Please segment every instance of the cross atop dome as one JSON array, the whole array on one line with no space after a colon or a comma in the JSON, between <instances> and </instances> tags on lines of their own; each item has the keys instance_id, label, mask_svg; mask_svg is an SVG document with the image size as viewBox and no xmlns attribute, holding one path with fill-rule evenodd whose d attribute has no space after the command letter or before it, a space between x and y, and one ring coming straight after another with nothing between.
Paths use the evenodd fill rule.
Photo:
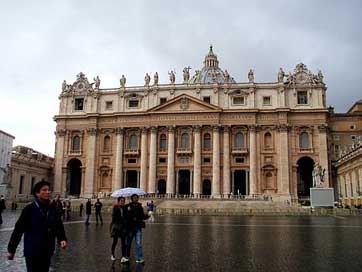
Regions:
<instances>
[{"instance_id":1,"label":"cross atop dome","mask_svg":"<svg viewBox=\"0 0 362 272\"><path fill-rule=\"evenodd\" d=\"M218 63L217 57L213 52L213 47L214 46L210 45L208 54L205 57L204 63L204 67L214 67L218 68L218 67L219 61Z\"/></svg>"}]
</instances>

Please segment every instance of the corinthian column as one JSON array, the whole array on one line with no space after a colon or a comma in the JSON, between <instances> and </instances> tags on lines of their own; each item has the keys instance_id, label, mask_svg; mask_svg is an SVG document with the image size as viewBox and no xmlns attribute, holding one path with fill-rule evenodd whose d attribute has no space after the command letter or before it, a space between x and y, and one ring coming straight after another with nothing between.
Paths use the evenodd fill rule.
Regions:
<instances>
[{"instance_id":1,"label":"corinthian column","mask_svg":"<svg viewBox=\"0 0 362 272\"><path fill-rule=\"evenodd\" d=\"M198 197L201 193L201 145L200 126L195 126L194 129L194 175L193 192L196 197Z\"/></svg>"},{"instance_id":2,"label":"corinthian column","mask_svg":"<svg viewBox=\"0 0 362 272\"><path fill-rule=\"evenodd\" d=\"M325 171L323 186L326 187L330 187L329 171L328 154L327 134L328 126L327 124L323 124L319 126L318 125L319 135L319 163Z\"/></svg>"},{"instance_id":3,"label":"corinthian column","mask_svg":"<svg viewBox=\"0 0 362 272\"><path fill-rule=\"evenodd\" d=\"M115 171L113 178L113 190L116 190L121 188L123 184L123 175L122 171L123 165L122 167L123 159L123 145L124 133L123 128L117 128L116 131L116 152Z\"/></svg>"},{"instance_id":4,"label":"corinthian column","mask_svg":"<svg viewBox=\"0 0 362 272\"><path fill-rule=\"evenodd\" d=\"M89 198L95 193L94 190L95 165L96 145L96 139L97 129L95 128L89 128L88 130L87 128L88 140L87 152L86 167L86 173L85 184L84 197Z\"/></svg>"},{"instance_id":5,"label":"corinthian column","mask_svg":"<svg viewBox=\"0 0 362 272\"><path fill-rule=\"evenodd\" d=\"M219 131L219 127L214 125L213 130L213 164L212 191L212 196L215 197L219 197L220 195L220 146Z\"/></svg>"},{"instance_id":6,"label":"corinthian column","mask_svg":"<svg viewBox=\"0 0 362 272\"><path fill-rule=\"evenodd\" d=\"M223 143L223 193L224 197L227 197L229 193L230 195L231 190L230 185L230 137L229 132L230 134L230 129L228 126L224 126Z\"/></svg>"},{"instance_id":7,"label":"corinthian column","mask_svg":"<svg viewBox=\"0 0 362 272\"><path fill-rule=\"evenodd\" d=\"M280 174L278 170L278 193L281 194L290 196L289 167L289 151L288 130L288 126L285 124L279 126L279 164Z\"/></svg>"},{"instance_id":8,"label":"corinthian column","mask_svg":"<svg viewBox=\"0 0 362 272\"><path fill-rule=\"evenodd\" d=\"M54 193L59 194L61 194L62 182L63 171L62 170L64 155L64 151L65 145L64 147L65 141L66 129L60 129L56 131L56 149L55 168L54 189Z\"/></svg>"},{"instance_id":9,"label":"corinthian column","mask_svg":"<svg viewBox=\"0 0 362 272\"><path fill-rule=\"evenodd\" d=\"M141 169L140 178L140 188L145 191L146 191L147 179L147 128L142 128L141 133L141 161L140 165Z\"/></svg>"},{"instance_id":10,"label":"corinthian column","mask_svg":"<svg viewBox=\"0 0 362 272\"><path fill-rule=\"evenodd\" d=\"M168 196L176 194L175 193L175 158L174 156L175 152L174 147L175 149L175 137L174 133L175 131L174 127L169 126L168 131L168 148L167 169L167 175L166 192Z\"/></svg>"},{"instance_id":11,"label":"corinthian column","mask_svg":"<svg viewBox=\"0 0 362 272\"><path fill-rule=\"evenodd\" d=\"M157 129L156 127L152 127L151 129L150 148L149 167L148 193L155 193L156 181L156 164L157 158L156 154L157 140Z\"/></svg>"},{"instance_id":12,"label":"corinthian column","mask_svg":"<svg viewBox=\"0 0 362 272\"><path fill-rule=\"evenodd\" d=\"M249 134L250 140L249 138L250 148L250 194L256 194L256 189L257 179L256 181L257 175L256 173L257 169L256 142L256 129L255 125L251 125L250 127L249 125Z\"/></svg>"}]
</instances>

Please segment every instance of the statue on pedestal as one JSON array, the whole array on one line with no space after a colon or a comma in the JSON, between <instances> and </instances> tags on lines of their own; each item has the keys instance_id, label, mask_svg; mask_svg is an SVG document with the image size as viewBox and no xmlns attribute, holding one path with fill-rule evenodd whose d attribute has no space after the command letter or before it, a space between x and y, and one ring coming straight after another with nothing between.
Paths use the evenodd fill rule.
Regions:
<instances>
[{"instance_id":1,"label":"statue on pedestal","mask_svg":"<svg viewBox=\"0 0 362 272\"><path fill-rule=\"evenodd\" d=\"M325 169L321 169L323 168L317 163L314 167L312 173L313 183L313 187L317 187L318 188L322 187L322 186L324 182Z\"/></svg>"},{"instance_id":2,"label":"statue on pedestal","mask_svg":"<svg viewBox=\"0 0 362 272\"><path fill-rule=\"evenodd\" d=\"M183 77L184 83L187 83L189 81L190 77L189 71L191 68L189 65L187 68L186 66L183 70Z\"/></svg>"},{"instance_id":3,"label":"statue on pedestal","mask_svg":"<svg viewBox=\"0 0 362 272\"><path fill-rule=\"evenodd\" d=\"M224 74L224 82L227 83L230 81L230 76L227 70L225 70L223 74Z\"/></svg>"},{"instance_id":4,"label":"statue on pedestal","mask_svg":"<svg viewBox=\"0 0 362 272\"><path fill-rule=\"evenodd\" d=\"M249 83L253 83L254 81L254 73L252 69L250 69L248 75L248 77Z\"/></svg>"},{"instance_id":5,"label":"statue on pedestal","mask_svg":"<svg viewBox=\"0 0 362 272\"><path fill-rule=\"evenodd\" d=\"M98 75L95 79L94 77L94 81L96 81L92 84L95 84L95 89L99 89L101 81Z\"/></svg>"},{"instance_id":6,"label":"statue on pedestal","mask_svg":"<svg viewBox=\"0 0 362 272\"><path fill-rule=\"evenodd\" d=\"M285 74L282 68L280 67L278 74L278 82L280 83L284 81Z\"/></svg>"},{"instance_id":7,"label":"statue on pedestal","mask_svg":"<svg viewBox=\"0 0 362 272\"><path fill-rule=\"evenodd\" d=\"M168 72L171 85L172 84L176 83L175 82L175 76L176 72L171 70L172 71Z\"/></svg>"},{"instance_id":8,"label":"statue on pedestal","mask_svg":"<svg viewBox=\"0 0 362 272\"><path fill-rule=\"evenodd\" d=\"M126 79L124 75L123 74L120 80L120 84L122 88L124 88L126 83Z\"/></svg>"},{"instance_id":9,"label":"statue on pedestal","mask_svg":"<svg viewBox=\"0 0 362 272\"><path fill-rule=\"evenodd\" d=\"M159 77L157 71L154 75L154 85L158 85Z\"/></svg>"},{"instance_id":10,"label":"statue on pedestal","mask_svg":"<svg viewBox=\"0 0 362 272\"><path fill-rule=\"evenodd\" d=\"M62 84L62 92L66 92L67 91L67 87L66 80L64 80Z\"/></svg>"},{"instance_id":11,"label":"statue on pedestal","mask_svg":"<svg viewBox=\"0 0 362 272\"><path fill-rule=\"evenodd\" d=\"M148 73L147 72L144 78L145 84L145 86L149 86L150 81L151 79Z\"/></svg>"}]
</instances>

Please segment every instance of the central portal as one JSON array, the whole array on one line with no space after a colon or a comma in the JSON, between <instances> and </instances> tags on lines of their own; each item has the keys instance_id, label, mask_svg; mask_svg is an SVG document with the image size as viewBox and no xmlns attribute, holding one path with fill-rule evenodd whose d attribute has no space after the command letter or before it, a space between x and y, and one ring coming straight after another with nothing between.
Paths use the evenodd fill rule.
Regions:
<instances>
[{"instance_id":1,"label":"central portal","mask_svg":"<svg viewBox=\"0 0 362 272\"><path fill-rule=\"evenodd\" d=\"M138 184L137 180L138 178L137 172L136 170L127 170L126 175L126 187L130 187L137 188L137 182Z\"/></svg>"},{"instance_id":2,"label":"central portal","mask_svg":"<svg viewBox=\"0 0 362 272\"><path fill-rule=\"evenodd\" d=\"M190 171L188 170L179 170L179 174L178 187L178 194L185 195L189 195L190 193Z\"/></svg>"},{"instance_id":3,"label":"central portal","mask_svg":"<svg viewBox=\"0 0 362 272\"><path fill-rule=\"evenodd\" d=\"M233 195L247 195L247 191L246 176L246 171L244 170L235 170L234 173Z\"/></svg>"}]
</instances>

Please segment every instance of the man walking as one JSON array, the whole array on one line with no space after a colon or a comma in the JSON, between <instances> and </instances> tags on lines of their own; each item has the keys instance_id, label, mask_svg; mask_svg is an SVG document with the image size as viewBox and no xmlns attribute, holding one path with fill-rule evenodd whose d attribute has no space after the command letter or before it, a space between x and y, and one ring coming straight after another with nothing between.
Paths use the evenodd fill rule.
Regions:
<instances>
[{"instance_id":1,"label":"man walking","mask_svg":"<svg viewBox=\"0 0 362 272\"><path fill-rule=\"evenodd\" d=\"M0 202L0 226L3 222L2 215L3 210L7 209L6 208L5 200L3 195L1 195Z\"/></svg>"},{"instance_id":2,"label":"man walking","mask_svg":"<svg viewBox=\"0 0 362 272\"><path fill-rule=\"evenodd\" d=\"M50 183L43 180L34 185L33 192L35 200L24 208L16 224L8 245L8 259L13 260L18 245L24 232L24 254L26 262L27 272L48 272L49 270L51 260L55 247L55 239L56 237L62 249L67 247L67 242L62 221L54 206L50 204L50 190L49 192Z\"/></svg>"},{"instance_id":3,"label":"man walking","mask_svg":"<svg viewBox=\"0 0 362 272\"><path fill-rule=\"evenodd\" d=\"M84 206L83 203L80 203L79 212L79 216L82 217L83 210Z\"/></svg>"},{"instance_id":4,"label":"man walking","mask_svg":"<svg viewBox=\"0 0 362 272\"><path fill-rule=\"evenodd\" d=\"M144 220L149 218L149 216L145 214L142 205L138 202L140 197L136 194L131 195L131 203L126 206L127 214L128 237L127 238L127 253L126 258L129 259L132 242L133 238L135 238L136 246L136 263L144 264L144 259L142 249L142 228L145 228L145 224Z\"/></svg>"},{"instance_id":5,"label":"man walking","mask_svg":"<svg viewBox=\"0 0 362 272\"><path fill-rule=\"evenodd\" d=\"M90 224L89 221L91 214L92 206L91 201L89 198L88 201L86 203L86 219L85 224L88 225Z\"/></svg>"},{"instance_id":6,"label":"man walking","mask_svg":"<svg viewBox=\"0 0 362 272\"><path fill-rule=\"evenodd\" d=\"M95 204L94 203L95 208L96 218L96 224L98 224L98 220L100 219L102 225L103 223L103 218L102 220L101 210L103 205L98 198Z\"/></svg>"}]
</instances>

